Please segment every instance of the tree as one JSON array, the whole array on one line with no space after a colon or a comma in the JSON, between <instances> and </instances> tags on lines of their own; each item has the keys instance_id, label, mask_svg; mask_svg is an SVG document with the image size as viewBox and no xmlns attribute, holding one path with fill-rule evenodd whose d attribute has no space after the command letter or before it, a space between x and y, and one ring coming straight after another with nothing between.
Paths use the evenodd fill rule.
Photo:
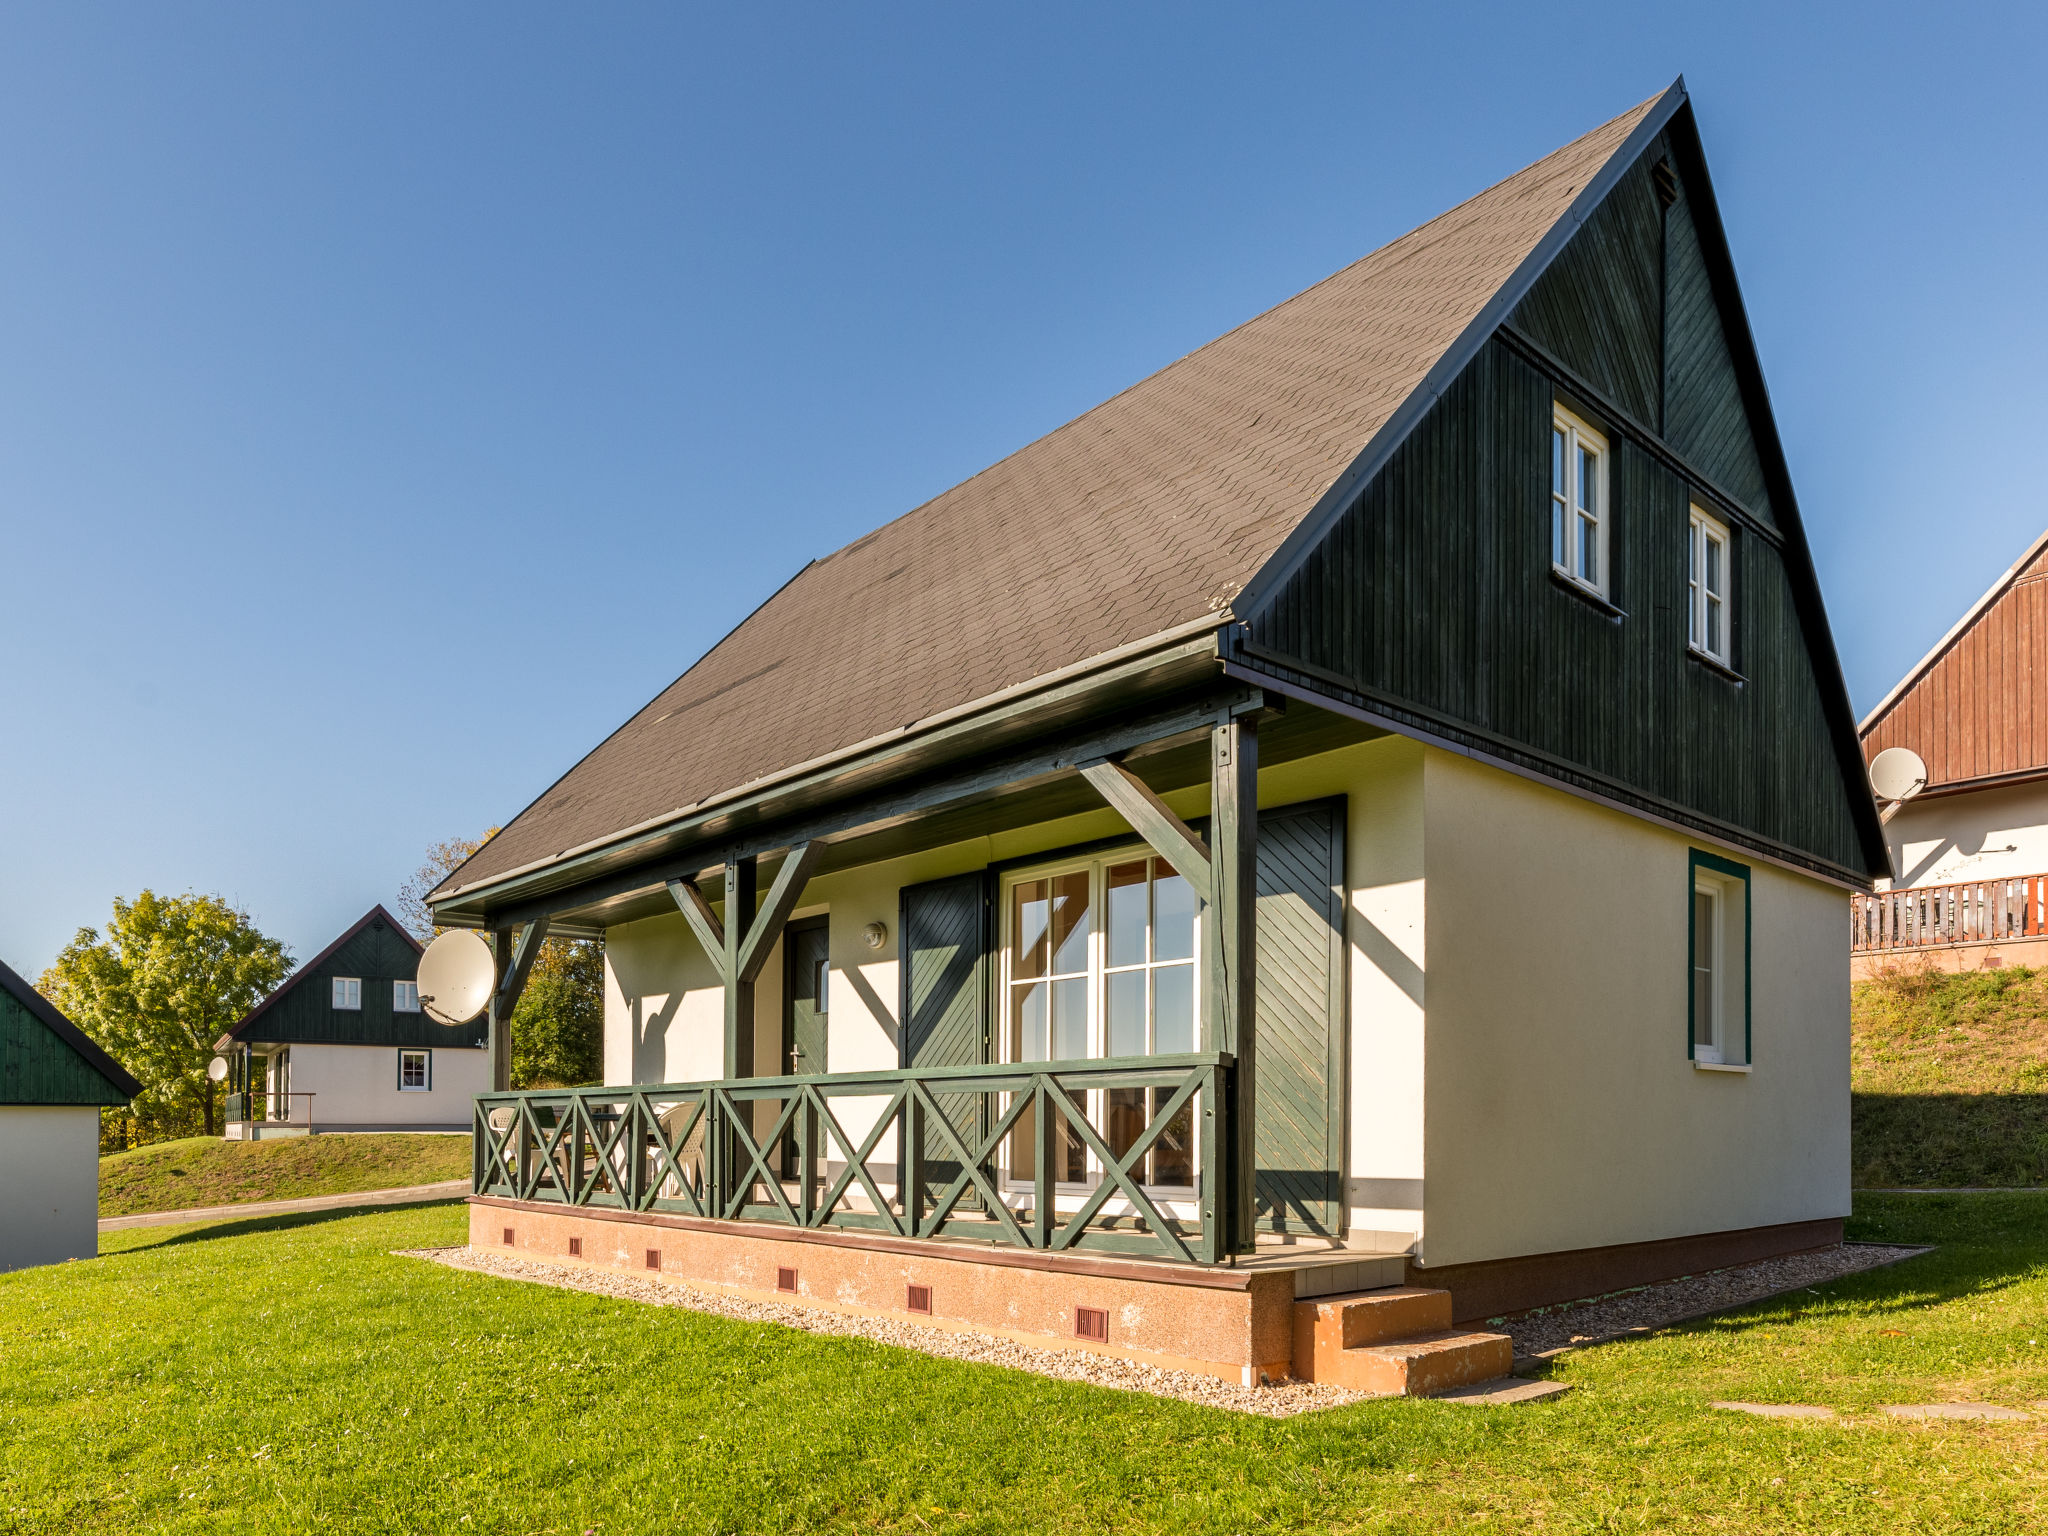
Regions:
<instances>
[{"instance_id":1,"label":"tree","mask_svg":"<svg viewBox=\"0 0 2048 1536\"><path fill-rule=\"evenodd\" d=\"M602 1079L603 1007L603 958L601 946L590 941L546 940L512 1018L512 1084L517 1089L582 1085Z\"/></svg>"},{"instance_id":2,"label":"tree","mask_svg":"<svg viewBox=\"0 0 2048 1536\"><path fill-rule=\"evenodd\" d=\"M514 1088L582 1085L600 1080L602 1073L603 1001L603 955L600 943L549 937L543 944L511 1022L512 1051L511 1078ZM399 920L423 943L439 932L424 897L501 829L491 826L480 839L452 838L430 846L422 864L401 888L397 899Z\"/></svg>"},{"instance_id":3,"label":"tree","mask_svg":"<svg viewBox=\"0 0 2048 1536\"><path fill-rule=\"evenodd\" d=\"M489 827L479 839L455 838L431 845L422 864L401 887L397 897L397 915L401 923L422 943L430 941L438 931L425 899L442 881L495 835L501 828Z\"/></svg>"},{"instance_id":4,"label":"tree","mask_svg":"<svg viewBox=\"0 0 2048 1536\"><path fill-rule=\"evenodd\" d=\"M217 1087L205 1075L215 1040L290 974L294 961L283 945L259 932L248 915L214 895L159 896L146 888L131 902L116 898L105 939L93 928L81 928L38 983L43 994L128 1069L144 1087L130 1114L159 1131L216 1134Z\"/></svg>"}]
</instances>

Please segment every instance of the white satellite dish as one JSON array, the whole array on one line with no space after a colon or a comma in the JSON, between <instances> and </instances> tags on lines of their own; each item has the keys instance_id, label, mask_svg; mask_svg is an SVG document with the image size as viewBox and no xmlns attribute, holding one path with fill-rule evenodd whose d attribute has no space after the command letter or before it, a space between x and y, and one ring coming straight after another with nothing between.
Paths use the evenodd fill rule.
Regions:
<instances>
[{"instance_id":1,"label":"white satellite dish","mask_svg":"<svg viewBox=\"0 0 2048 1536\"><path fill-rule=\"evenodd\" d=\"M1869 766L1869 779L1875 798L1887 804L1882 818L1888 821L1904 803L1924 788L1928 777L1927 765L1917 753L1906 747L1890 747L1878 753Z\"/></svg>"},{"instance_id":2,"label":"white satellite dish","mask_svg":"<svg viewBox=\"0 0 2048 1536\"><path fill-rule=\"evenodd\" d=\"M473 930L450 930L433 939L422 956L417 973L418 998L424 1011L438 1023L453 1025L467 1023L481 1013L489 1001L496 977L495 963L489 945Z\"/></svg>"},{"instance_id":3,"label":"white satellite dish","mask_svg":"<svg viewBox=\"0 0 2048 1536\"><path fill-rule=\"evenodd\" d=\"M207 1068L207 1075L210 1081L217 1083L225 1081L229 1073L229 1062L224 1056L215 1056L209 1062Z\"/></svg>"}]
</instances>

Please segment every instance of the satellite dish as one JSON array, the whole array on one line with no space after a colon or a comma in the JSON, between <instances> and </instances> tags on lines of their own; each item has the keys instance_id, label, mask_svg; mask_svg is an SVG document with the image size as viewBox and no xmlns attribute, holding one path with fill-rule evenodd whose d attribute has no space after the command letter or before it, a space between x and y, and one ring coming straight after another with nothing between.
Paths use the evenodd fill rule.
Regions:
<instances>
[{"instance_id":1,"label":"satellite dish","mask_svg":"<svg viewBox=\"0 0 2048 1536\"><path fill-rule=\"evenodd\" d=\"M1868 770L1871 787L1876 798L1888 804L1883 818L1888 821L1904 803L1926 786L1928 771L1925 762L1916 752L1904 747L1890 747L1880 752L1872 761Z\"/></svg>"},{"instance_id":2,"label":"satellite dish","mask_svg":"<svg viewBox=\"0 0 2048 1536\"><path fill-rule=\"evenodd\" d=\"M224 1056L215 1056L209 1062L206 1070L209 1080L216 1083L225 1081L229 1074L229 1062Z\"/></svg>"},{"instance_id":3,"label":"satellite dish","mask_svg":"<svg viewBox=\"0 0 2048 1536\"><path fill-rule=\"evenodd\" d=\"M424 1011L438 1023L453 1025L467 1023L483 1011L488 1002L496 980L495 962L488 944L471 930L450 930L436 937L425 950L417 971L418 998Z\"/></svg>"}]
</instances>

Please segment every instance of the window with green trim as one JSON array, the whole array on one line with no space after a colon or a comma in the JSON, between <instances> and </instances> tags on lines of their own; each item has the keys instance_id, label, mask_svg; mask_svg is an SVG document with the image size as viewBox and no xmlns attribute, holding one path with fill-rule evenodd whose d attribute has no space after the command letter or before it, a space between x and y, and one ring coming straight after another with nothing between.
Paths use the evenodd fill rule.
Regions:
<instances>
[{"instance_id":1,"label":"window with green trim","mask_svg":"<svg viewBox=\"0 0 2048 1536\"><path fill-rule=\"evenodd\" d=\"M1697 1066L1747 1066L1751 1058L1750 999L1750 869L1717 855L1693 849L1690 859L1690 910L1688 924L1688 1054Z\"/></svg>"}]
</instances>

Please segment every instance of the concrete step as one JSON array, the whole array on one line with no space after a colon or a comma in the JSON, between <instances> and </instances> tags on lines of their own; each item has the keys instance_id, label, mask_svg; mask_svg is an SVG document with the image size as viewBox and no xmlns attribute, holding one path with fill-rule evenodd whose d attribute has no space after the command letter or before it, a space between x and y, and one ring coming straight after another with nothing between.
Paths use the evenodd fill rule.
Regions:
<instances>
[{"instance_id":1,"label":"concrete step","mask_svg":"<svg viewBox=\"0 0 2048 1536\"><path fill-rule=\"evenodd\" d=\"M1394 1286L1362 1292L1297 1301L1293 1310L1292 1366L1296 1377L1376 1394L1424 1396L1504 1376L1513 1368L1513 1345L1508 1335L1452 1329L1450 1292L1433 1288Z\"/></svg>"}]
</instances>

